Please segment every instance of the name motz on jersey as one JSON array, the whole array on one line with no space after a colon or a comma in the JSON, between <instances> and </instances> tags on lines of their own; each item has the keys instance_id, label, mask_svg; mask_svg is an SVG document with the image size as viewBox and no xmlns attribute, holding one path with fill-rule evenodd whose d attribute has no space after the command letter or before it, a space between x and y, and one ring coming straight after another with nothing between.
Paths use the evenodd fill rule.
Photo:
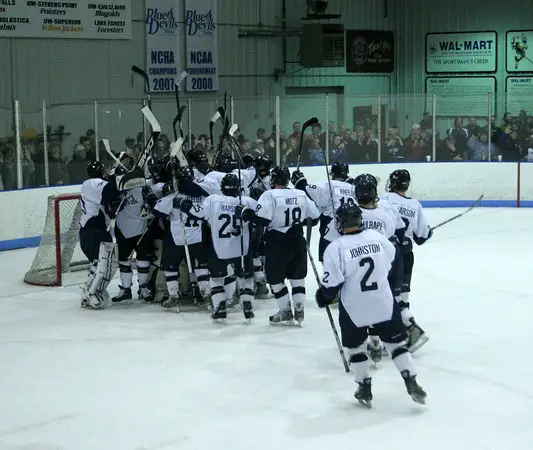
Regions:
<instances>
[{"instance_id":1,"label":"name motz on jersey","mask_svg":"<svg viewBox=\"0 0 533 450\"><path fill-rule=\"evenodd\" d=\"M403 216L406 216L410 218L414 218L415 216L415 211L412 210L404 207L400 205L399 210L399 214Z\"/></svg>"},{"instance_id":2,"label":"name motz on jersey","mask_svg":"<svg viewBox=\"0 0 533 450\"><path fill-rule=\"evenodd\" d=\"M286 198L285 201L285 205L288 206L298 205L298 199L296 198Z\"/></svg>"},{"instance_id":3,"label":"name motz on jersey","mask_svg":"<svg viewBox=\"0 0 533 450\"><path fill-rule=\"evenodd\" d=\"M367 229L371 229L379 231L382 231L384 227L383 223L379 221L371 220L366 220L368 221L363 221L364 228Z\"/></svg>"},{"instance_id":4,"label":"name motz on jersey","mask_svg":"<svg viewBox=\"0 0 533 450\"><path fill-rule=\"evenodd\" d=\"M350 255L352 259L354 259L363 255L373 254L382 252L381 251L381 246L378 244L369 244L365 245L350 249Z\"/></svg>"}]
</instances>

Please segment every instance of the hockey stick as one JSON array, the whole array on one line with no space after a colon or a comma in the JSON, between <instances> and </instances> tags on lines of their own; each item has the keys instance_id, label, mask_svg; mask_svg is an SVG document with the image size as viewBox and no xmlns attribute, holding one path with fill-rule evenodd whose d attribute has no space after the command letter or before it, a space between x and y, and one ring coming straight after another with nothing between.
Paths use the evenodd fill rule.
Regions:
<instances>
[{"instance_id":1,"label":"hockey stick","mask_svg":"<svg viewBox=\"0 0 533 450\"><path fill-rule=\"evenodd\" d=\"M330 325L336 342L337 347L339 351L344 368L347 374L351 371L343 349L339 336L329 305L326 305L325 307ZM321 282L316 266L313 256L312 256L309 244L307 246L307 251L315 278L319 287L321 286Z\"/></svg>"},{"instance_id":2,"label":"hockey stick","mask_svg":"<svg viewBox=\"0 0 533 450\"><path fill-rule=\"evenodd\" d=\"M177 142L178 136L176 128L176 124L179 124L180 135L182 139L184 136L182 122L182 118L186 108L185 104L180 108L179 91L179 85L188 75L186 71L183 71L178 78L175 83L175 92L177 108L178 112L173 122L173 127L175 139Z\"/></svg>"},{"instance_id":3,"label":"hockey stick","mask_svg":"<svg viewBox=\"0 0 533 450\"><path fill-rule=\"evenodd\" d=\"M463 212L452 217L446 220L431 228L431 232L432 231L443 226L444 225L461 217L469 212L474 208L480 205L481 202L484 197L483 193L476 201L473 205Z\"/></svg>"},{"instance_id":4,"label":"hockey stick","mask_svg":"<svg viewBox=\"0 0 533 450\"><path fill-rule=\"evenodd\" d=\"M305 130L309 127L319 123L319 122L318 118L314 117L307 121L303 124L301 134L301 138L299 144L297 163L296 170L299 171L303 146L303 142Z\"/></svg>"},{"instance_id":5,"label":"hockey stick","mask_svg":"<svg viewBox=\"0 0 533 450\"><path fill-rule=\"evenodd\" d=\"M105 149L108 154L116 163L124 168L124 169L128 170L116 156L112 151L111 149L109 140L105 138L104 138L101 140L103 144Z\"/></svg>"},{"instance_id":6,"label":"hockey stick","mask_svg":"<svg viewBox=\"0 0 533 450\"><path fill-rule=\"evenodd\" d=\"M133 74L136 74L140 76L144 79L145 84L145 88L147 95L147 100L148 106L151 110L151 92L150 81L148 75L144 70L139 67L135 65L134 64L131 68L132 72L132 87L133 85Z\"/></svg>"}]
</instances>

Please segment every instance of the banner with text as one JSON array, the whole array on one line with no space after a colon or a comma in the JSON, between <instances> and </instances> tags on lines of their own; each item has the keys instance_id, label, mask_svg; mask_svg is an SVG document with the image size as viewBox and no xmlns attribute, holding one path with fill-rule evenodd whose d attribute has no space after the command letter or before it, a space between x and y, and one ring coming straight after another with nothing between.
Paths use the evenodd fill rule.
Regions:
<instances>
[{"instance_id":1,"label":"banner with text","mask_svg":"<svg viewBox=\"0 0 533 450\"><path fill-rule=\"evenodd\" d=\"M533 31L508 31L506 34L506 68L507 72L533 72Z\"/></svg>"},{"instance_id":2,"label":"banner with text","mask_svg":"<svg viewBox=\"0 0 533 450\"><path fill-rule=\"evenodd\" d=\"M346 71L350 73L392 73L394 69L394 33L390 31L368 30L346 30Z\"/></svg>"},{"instance_id":3,"label":"banner with text","mask_svg":"<svg viewBox=\"0 0 533 450\"><path fill-rule=\"evenodd\" d=\"M131 0L122 0L103 2L99 2L92 0L48 1L26 0L0 0L0 37L60 38L95 39L131 39Z\"/></svg>"},{"instance_id":4,"label":"banner with text","mask_svg":"<svg viewBox=\"0 0 533 450\"><path fill-rule=\"evenodd\" d=\"M187 71L189 75L187 78L187 90L197 92L217 91L219 89L218 68L218 37L217 12L216 8L217 4L217 0L185 0L186 55L187 53L186 61Z\"/></svg>"},{"instance_id":5,"label":"banner with text","mask_svg":"<svg viewBox=\"0 0 533 450\"><path fill-rule=\"evenodd\" d=\"M173 92L175 82L182 69L180 55L180 36L181 30L180 23L181 9L179 0L146 0L146 10L145 17L147 41L146 69L150 82L152 92Z\"/></svg>"},{"instance_id":6,"label":"banner with text","mask_svg":"<svg viewBox=\"0 0 533 450\"><path fill-rule=\"evenodd\" d=\"M514 117L518 116L521 110L525 110L529 115L533 104L533 77L528 76L526 77L507 77L506 82L506 112L510 112Z\"/></svg>"},{"instance_id":7,"label":"banner with text","mask_svg":"<svg viewBox=\"0 0 533 450\"><path fill-rule=\"evenodd\" d=\"M426 72L431 73L461 73L468 72L472 73L491 72L495 72L497 68L497 36L496 32L490 31L484 32L460 33L428 33L426 36Z\"/></svg>"},{"instance_id":8,"label":"banner with text","mask_svg":"<svg viewBox=\"0 0 533 450\"><path fill-rule=\"evenodd\" d=\"M495 106L496 78L491 76L487 77L476 76L472 77L426 77L426 88L427 98L426 110L432 111L432 95L435 94L436 98L436 116L462 117L488 117L489 113L489 109L492 109L492 115L495 115ZM489 100L491 103L491 108L489 108Z\"/></svg>"}]
</instances>

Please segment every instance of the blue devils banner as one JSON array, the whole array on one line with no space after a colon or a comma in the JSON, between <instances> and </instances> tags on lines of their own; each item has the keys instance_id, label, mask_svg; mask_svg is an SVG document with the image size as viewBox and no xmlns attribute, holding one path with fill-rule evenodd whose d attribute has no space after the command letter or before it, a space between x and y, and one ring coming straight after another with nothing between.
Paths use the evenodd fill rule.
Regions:
<instances>
[{"instance_id":1,"label":"blue devils banner","mask_svg":"<svg viewBox=\"0 0 533 450\"><path fill-rule=\"evenodd\" d=\"M187 90L197 92L215 91L219 89L218 70L218 38L217 34L218 28L217 21L216 0L185 0L186 67L189 75L187 78Z\"/></svg>"},{"instance_id":2,"label":"blue devils banner","mask_svg":"<svg viewBox=\"0 0 533 450\"><path fill-rule=\"evenodd\" d=\"M180 40L181 26L180 21L182 8L179 8L179 2L175 0L146 0L145 22L146 26L147 42L146 69L149 77L152 92L173 92L175 81L183 69L180 54Z\"/></svg>"}]
</instances>

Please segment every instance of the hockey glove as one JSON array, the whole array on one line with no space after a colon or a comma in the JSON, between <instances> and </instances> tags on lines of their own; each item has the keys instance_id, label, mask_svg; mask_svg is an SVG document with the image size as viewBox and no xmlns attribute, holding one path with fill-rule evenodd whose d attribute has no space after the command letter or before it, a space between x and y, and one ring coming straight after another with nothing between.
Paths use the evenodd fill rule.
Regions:
<instances>
[{"instance_id":1,"label":"hockey glove","mask_svg":"<svg viewBox=\"0 0 533 450\"><path fill-rule=\"evenodd\" d=\"M254 209L244 207L240 205L238 205L235 210L235 217L236 219L240 219L246 222L248 222L252 220L255 214L256 213L252 210Z\"/></svg>"},{"instance_id":2,"label":"hockey glove","mask_svg":"<svg viewBox=\"0 0 533 450\"><path fill-rule=\"evenodd\" d=\"M307 185L307 181L304 174L301 171L297 170L292 173L291 178L291 182L296 189L304 190Z\"/></svg>"},{"instance_id":3,"label":"hockey glove","mask_svg":"<svg viewBox=\"0 0 533 450\"><path fill-rule=\"evenodd\" d=\"M326 290L321 286L317 290L315 294L315 300L319 308L323 308L331 304L331 300L329 298L326 294Z\"/></svg>"},{"instance_id":4,"label":"hockey glove","mask_svg":"<svg viewBox=\"0 0 533 450\"><path fill-rule=\"evenodd\" d=\"M172 181L164 184L162 188L162 196L164 197L168 195L169 194L174 192L174 184Z\"/></svg>"},{"instance_id":5,"label":"hockey glove","mask_svg":"<svg viewBox=\"0 0 533 450\"><path fill-rule=\"evenodd\" d=\"M156 203L157 203L157 197L156 195L149 186L145 185L142 189L142 194L144 202L147 205L152 209L154 208Z\"/></svg>"},{"instance_id":6,"label":"hockey glove","mask_svg":"<svg viewBox=\"0 0 533 450\"><path fill-rule=\"evenodd\" d=\"M174 208L180 209L182 211L186 213L188 213L192 208L193 207L193 203L190 199L179 196L176 196L173 200L173 204Z\"/></svg>"}]
</instances>

